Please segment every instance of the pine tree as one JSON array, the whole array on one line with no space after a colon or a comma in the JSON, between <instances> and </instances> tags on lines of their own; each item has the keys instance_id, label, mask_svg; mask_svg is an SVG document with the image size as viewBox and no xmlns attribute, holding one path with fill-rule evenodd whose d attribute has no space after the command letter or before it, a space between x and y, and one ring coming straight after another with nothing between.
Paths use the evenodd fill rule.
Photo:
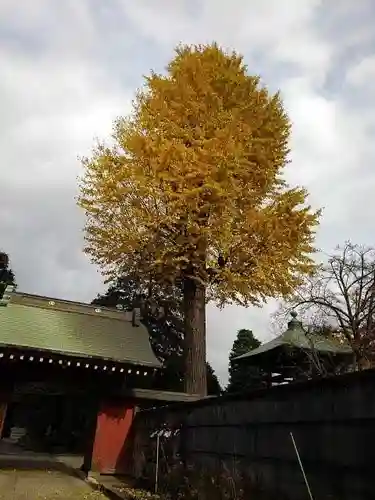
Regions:
<instances>
[{"instance_id":1,"label":"pine tree","mask_svg":"<svg viewBox=\"0 0 375 500\"><path fill-rule=\"evenodd\" d=\"M278 94L270 95L267 89L261 86L259 77L248 75L242 57L235 53L227 54L215 44L206 46L178 47L175 57L168 66L166 75L151 74L146 80L146 87L137 93L131 116L118 119L115 124L112 145L98 144L91 157L82 159L84 171L81 181L78 203L86 212L86 251L107 277L112 278L124 273L136 274L140 280L181 285L183 294L185 346L184 351L184 379L186 392L204 396L206 392L206 327L205 304L211 299L221 306L233 302L242 305L258 304L270 297L286 296L301 282L301 276L315 269L311 256L319 214L306 205L307 191L302 188L291 188L282 178L284 168L288 162L290 123Z\"/></svg>"},{"instance_id":2,"label":"pine tree","mask_svg":"<svg viewBox=\"0 0 375 500\"><path fill-rule=\"evenodd\" d=\"M260 374L258 369L248 365L248 363L239 361L233 361L236 357L244 354L260 346L261 342L256 338L254 336L252 331L247 329L242 329L237 332L237 337L233 344L229 357L229 383L226 390L229 392L239 392L243 390L248 390L257 386L259 375Z\"/></svg>"}]
</instances>

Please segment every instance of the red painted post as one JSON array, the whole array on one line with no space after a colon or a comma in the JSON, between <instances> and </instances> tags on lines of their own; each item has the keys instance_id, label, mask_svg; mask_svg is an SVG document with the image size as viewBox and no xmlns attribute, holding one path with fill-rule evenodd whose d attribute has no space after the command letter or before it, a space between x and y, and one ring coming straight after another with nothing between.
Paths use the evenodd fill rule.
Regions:
<instances>
[{"instance_id":1,"label":"red painted post","mask_svg":"<svg viewBox=\"0 0 375 500\"><path fill-rule=\"evenodd\" d=\"M92 470L104 474L126 474L126 468L124 451L134 415L134 404L128 401L118 402L106 402L101 404L97 418L97 422L93 448L91 466Z\"/></svg>"}]
</instances>

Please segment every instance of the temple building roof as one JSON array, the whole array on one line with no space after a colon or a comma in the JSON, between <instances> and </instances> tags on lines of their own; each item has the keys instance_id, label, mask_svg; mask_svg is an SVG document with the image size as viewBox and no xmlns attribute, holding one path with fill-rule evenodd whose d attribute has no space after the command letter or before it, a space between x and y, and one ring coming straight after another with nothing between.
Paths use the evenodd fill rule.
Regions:
<instances>
[{"instance_id":1,"label":"temple building roof","mask_svg":"<svg viewBox=\"0 0 375 500\"><path fill-rule=\"evenodd\" d=\"M82 303L10 291L9 286L0 303L0 349L12 348L20 350L32 350L41 352L58 354L71 357L107 360L117 363L130 364L153 368L161 368L161 364L154 354L150 343L148 329L140 322L139 311L128 312L121 310L114 310Z\"/></svg>"},{"instance_id":2,"label":"temple building roof","mask_svg":"<svg viewBox=\"0 0 375 500\"><path fill-rule=\"evenodd\" d=\"M343 344L333 338L315 334L309 335L305 333L301 323L296 317L296 313L292 312L292 318L288 324L288 328L284 333L268 342L263 344L257 348L235 358L235 360L241 360L247 358L252 358L288 347L303 351L310 350L315 350L321 354L344 355L349 355L353 354L352 348L348 344Z\"/></svg>"}]
</instances>

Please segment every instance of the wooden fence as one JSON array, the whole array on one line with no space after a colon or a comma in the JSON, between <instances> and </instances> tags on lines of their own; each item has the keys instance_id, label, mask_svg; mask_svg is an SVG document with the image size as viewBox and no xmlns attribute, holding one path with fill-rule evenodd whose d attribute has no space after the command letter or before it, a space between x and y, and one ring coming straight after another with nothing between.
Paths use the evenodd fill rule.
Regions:
<instances>
[{"instance_id":1,"label":"wooden fence","mask_svg":"<svg viewBox=\"0 0 375 500\"><path fill-rule=\"evenodd\" d=\"M159 477L164 477L179 463L186 467L193 463L195 468L208 471L214 475L225 469L236 475L243 472L278 498L301 500L309 497L292 439L292 432L311 489L314 500L375 500L375 370L368 370L336 377L276 387L251 393L226 396L142 411L136 416L132 432L129 467L129 472L133 477L154 480L155 476L157 440L159 443Z\"/></svg>"}]
</instances>

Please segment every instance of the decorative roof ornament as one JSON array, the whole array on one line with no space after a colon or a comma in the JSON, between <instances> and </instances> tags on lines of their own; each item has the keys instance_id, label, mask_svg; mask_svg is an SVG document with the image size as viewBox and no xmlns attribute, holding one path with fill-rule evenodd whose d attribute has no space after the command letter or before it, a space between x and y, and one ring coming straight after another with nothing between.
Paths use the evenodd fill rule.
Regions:
<instances>
[{"instance_id":1,"label":"decorative roof ornament","mask_svg":"<svg viewBox=\"0 0 375 500\"><path fill-rule=\"evenodd\" d=\"M292 318L288 323L288 330L292 330L301 329L302 331L302 323L297 318L297 312L294 310L290 313Z\"/></svg>"}]
</instances>

